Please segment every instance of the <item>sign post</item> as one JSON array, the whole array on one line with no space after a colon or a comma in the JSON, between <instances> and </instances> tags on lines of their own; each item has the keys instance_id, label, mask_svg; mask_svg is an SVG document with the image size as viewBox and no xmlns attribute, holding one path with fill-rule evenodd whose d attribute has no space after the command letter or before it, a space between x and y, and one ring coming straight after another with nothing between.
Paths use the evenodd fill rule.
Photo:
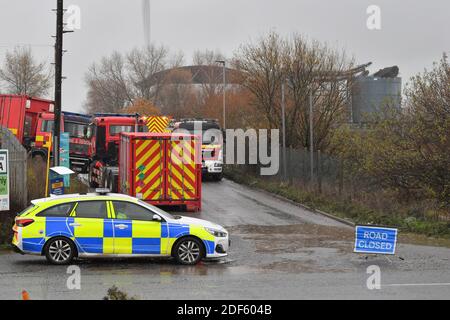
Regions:
<instances>
[{"instance_id":1,"label":"sign post","mask_svg":"<svg viewBox=\"0 0 450 320\"><path fill-rule=\"evenodd\" d=\"M70 138L69 133L65 132L61 133L60 140L60 165L67 168L70 168L70 160L69 156L70 144ZM70 187L70 175L64 175L64 187Z\"/></svg>"},{"instance_id":2,"label":"sign post","mask_svg":"<svg viewBox=\"0 0 450 320\"><path fill-rule=\"evenodd\" d=\"M394 255L395 253L397 240L398 230L393 228L389 228L368 226L356 226L355 235L355 244L354 253L360 253L377 254Z\"/></svg>"},{"instance_id":3,"label":"sign post","mask_svg":"<svg viewBox=\"0 0 450 320\"><path fill-rule=\"evenodd\" d=\"M9 175L9 157L8 150L0 150L0 211L8 211L10 210Z\"/></svg>"}]
</instances>

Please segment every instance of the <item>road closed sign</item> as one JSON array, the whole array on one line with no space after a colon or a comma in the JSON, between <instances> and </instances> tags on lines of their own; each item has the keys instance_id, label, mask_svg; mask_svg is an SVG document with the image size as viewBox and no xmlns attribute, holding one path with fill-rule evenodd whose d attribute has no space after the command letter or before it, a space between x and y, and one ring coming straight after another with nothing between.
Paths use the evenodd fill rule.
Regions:
<instances>
[{"instance_id":1,"label":"road closed sign","mask_svg":"<svg viewBox=\"0 0 450 320\"><path fill-rule=\"evenodd\" d=\"M0 150L0 211L8 211L10 208L9 185L9 165L8 150Z\"/></svg>"},{"instance_id":2,"label":"road closed sign","mask_svg":"<svg viewBox=\"0 0 450 320\"><path fill-rule=\"evenodd\" d=\"M395 254L397 239L398 229L389 228L366 226L356 226L355 235L355 245L354 252L357 253L384 254L391 255Z\"/></svg>"}]
</instances>

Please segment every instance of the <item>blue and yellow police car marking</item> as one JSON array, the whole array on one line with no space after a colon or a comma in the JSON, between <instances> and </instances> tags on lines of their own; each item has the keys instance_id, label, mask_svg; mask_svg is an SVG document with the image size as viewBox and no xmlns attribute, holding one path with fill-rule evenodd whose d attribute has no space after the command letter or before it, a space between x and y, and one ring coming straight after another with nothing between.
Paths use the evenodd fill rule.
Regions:
<instances>
[{"instance_id":1,"label":"blue and yellow police car marking","mask_svg":"<svg viewBox=\"0 0 450 320\"><path fill-rule=\"evenodd\" d=\"M181 237L190 235L195 236L202 240L206 249L206 254L215 254L215 237L208 232L202 225L192 224L182 224L170 222L165 222L130 220L117 219L112 202L114 200L106 200L107 219L95 218L85 218L77 217L76 211L79 202L84 200L73 199L55 202L49 201L50 204L43 204L36 209L38 213L57 204L71 202L75 203L68 217L44 217L34 216L35 222L19 230L12 242L18 245L24 252L41 254L46 242L51 238L58 236L62 236L72 239L78 250L78 254L127 254L170 255L174 244ZM35 207L29 212L35 212ZM94 199L85 199L89 201Z\"/></svg>"}]
</instances>

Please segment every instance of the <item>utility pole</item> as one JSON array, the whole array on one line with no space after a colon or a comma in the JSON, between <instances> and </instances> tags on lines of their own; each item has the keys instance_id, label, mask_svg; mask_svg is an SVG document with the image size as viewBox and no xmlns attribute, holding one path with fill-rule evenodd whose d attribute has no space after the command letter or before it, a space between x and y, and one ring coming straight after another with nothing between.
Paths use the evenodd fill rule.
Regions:
<instances>
[{"instance_id":1,"label":"utility pole","mask_svg":"<svg viewBox=\"0 0 450 320\"><path fill-rule=\"evenodd\" d=\"M57 17L56 22L56 33L55 56L55 86L54 109L54 123L53 144L53 148L54 166L59 166L60 162L60 153L59 153L61 125L62 93L62 67L63 45L64 24L63 20L64 14L63 0L57 0L57 6L56 13Z\"/></svg>"},{"instance_id":2,"label":"utility pole","mask_svg":"<svg viewBox=\"0 0 450 320\"><path fill-rule=\"evenodd\" d=\"M286 148L286 133L285 112L285 83L283 82L281 86L282 104L281 103L282 115L282 132L283 152L283 177L285 181L287 177L287 169Z\"/></svg>"}]
</instances>

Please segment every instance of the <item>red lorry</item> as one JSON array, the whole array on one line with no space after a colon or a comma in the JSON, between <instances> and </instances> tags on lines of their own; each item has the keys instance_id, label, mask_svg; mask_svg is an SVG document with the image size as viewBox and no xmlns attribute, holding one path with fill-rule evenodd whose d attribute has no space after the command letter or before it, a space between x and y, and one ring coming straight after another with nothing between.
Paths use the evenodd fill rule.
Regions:
<instances>
[{"instance_id":1,"label":"red lorry","mask_svg":"<svg viewBox=\"0 0 450 320\"><path fill-rule=\"evenodd\" d=\"M90 162L89 167L89 185L94 188L101 187L107 187L113 191L117 191L118 167L119 134L122 132L146 132L147 128L144 120L140 118L138 114L133 115L127 114L107 114L95 114L86 132L86 138L90 140L89 155Z\"/></svg>"},{"instance_id":2,"label":"red lorry","mask_svg":"<svg viewBox=\"0 0 450 320\"><path fill-rule=\"evenodd\" d=\"M27 150L31 150L36 140L36 134L38 126L39 118L43 113L53 112L54 106L52 101L43 99L34 98L23 95L0 95L0 125L10 130Z\"/></svg>"},{"instance_id":3,"label":"red lorry","mask_svg":"<svg viewBox=\"0 0 450 320\"><path fill-rule=\"evenodd\" d=\"M195 135L168 133L122 133L120 137L119 160L119 192L130 195L154 205L163 206L183 206L188 211L199 211L201 207L201 186L202 176L201 153L201 138Z\"/></svg>"}]
</instances>

